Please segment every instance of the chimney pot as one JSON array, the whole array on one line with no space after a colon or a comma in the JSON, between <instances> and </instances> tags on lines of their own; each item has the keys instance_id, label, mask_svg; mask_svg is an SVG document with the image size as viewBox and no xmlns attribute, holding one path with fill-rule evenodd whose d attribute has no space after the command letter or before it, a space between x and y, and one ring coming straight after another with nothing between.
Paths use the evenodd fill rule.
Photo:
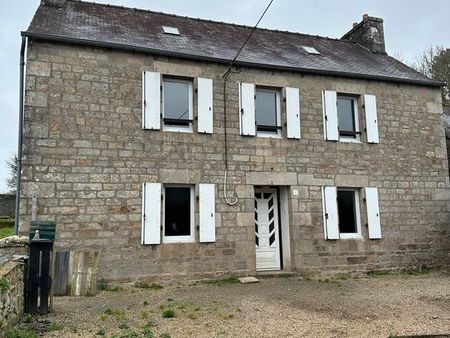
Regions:
<instances>
[{"instance_id":1,"label":"chimney pot","mask_svg":"<svg viewBox=\"0 0 450 338\"><path fill-rule=\"evenodd\" d=\"M358 24L358 22L354 22L352 26L352 27L356 27Z\"/></svg>"},{"instance_id":2,"label":"chimney pot","mask_svg":"<svg viewBox=\"0 0 450 338\"><path fill-rule=\"evenodd\" d=\"M366 12L366 14L363 14L363 21L368 21L369 20L369 16Z\"/></svg>"}]
</instances>

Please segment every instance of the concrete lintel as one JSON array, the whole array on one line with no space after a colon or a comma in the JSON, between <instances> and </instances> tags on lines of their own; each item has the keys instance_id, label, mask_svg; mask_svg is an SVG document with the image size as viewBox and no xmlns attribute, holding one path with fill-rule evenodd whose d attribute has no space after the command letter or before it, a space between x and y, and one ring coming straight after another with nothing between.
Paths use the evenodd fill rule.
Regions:
<instances>
[{"instance_id":1,"label":"concrete lintel","mask_svg":"<svg viewBox=\"0 0 450 338\"><path fill-rule=\"evenodd\" d=\"M253 185L275 185L282 186L297 185L297 174L292 172L285 173L275 172L250 172L246 174L246 183Z\"/></svg>"}]
</instances>

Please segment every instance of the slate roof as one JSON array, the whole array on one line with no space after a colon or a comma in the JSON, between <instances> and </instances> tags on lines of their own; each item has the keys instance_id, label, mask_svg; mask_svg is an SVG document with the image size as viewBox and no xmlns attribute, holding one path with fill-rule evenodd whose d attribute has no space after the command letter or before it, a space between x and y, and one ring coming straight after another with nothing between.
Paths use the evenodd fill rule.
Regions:
<instances>
[{"instance_id":1,"label":"slate roof","mask_svg":"<svg viewBox=\"0 0 450 338\"><path fill-rule=\"evenodd\" d=\"M68 0L64 6L40 5L28 29L22 34L31 38L101 46L195 59L226 63L231 61L253 28L245 26L180 16L138 9ZM237 64L272 69L284 69L302 72L371 79L377 79L394 82L415 83L430 86L440 86L441 83L428 78L387 55L375 53L355 43L341 40L303 34L258 28L254 33L237 60ZM162 25L176 27L180 30L180 36L163 34ZM301 46L311 46L316 48L322 55L312 55L305 52Z\"/></svg>"}]
</instances>

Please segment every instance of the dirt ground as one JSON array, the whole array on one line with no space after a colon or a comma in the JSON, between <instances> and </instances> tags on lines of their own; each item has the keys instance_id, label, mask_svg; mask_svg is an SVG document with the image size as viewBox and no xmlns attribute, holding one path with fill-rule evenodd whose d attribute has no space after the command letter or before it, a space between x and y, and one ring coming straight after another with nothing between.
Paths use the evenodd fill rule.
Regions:
<instances>
[{"instance_id":1,"label":"dirt ground","mask_svg":"<svg viewBox=\"0 0 450 338\"><path fill-rule=\"evenodd\" d=\"M312 280L299 277L266 277L256 284L228 284L222 285L218 282L212 284L170 285L158 290L138 288L132 285L113 291L101 291L96 297L82 298L59 297L55 299L55 312L46 318L56 324L57 331L44 333L44 337L160 337L164 338L191 337L388 337L409 335L450 334L450 275L435 272L421 275L391 275L357 278Z\"/></svg>"}]
</instances>

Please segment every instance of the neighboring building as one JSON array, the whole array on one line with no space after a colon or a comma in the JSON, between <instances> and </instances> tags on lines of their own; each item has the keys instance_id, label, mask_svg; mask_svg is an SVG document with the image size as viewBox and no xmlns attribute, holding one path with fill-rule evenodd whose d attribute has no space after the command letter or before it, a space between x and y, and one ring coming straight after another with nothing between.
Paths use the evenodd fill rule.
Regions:
<instances>
[{"instance_id":1,"label":"neighboring building","mask_svg":"<svg viewBox=\"0 0 450 338\"><path fill-rule=\"evenodd\" d=\"M31 215L31 194L37 193L37 218L57 221L57 249L100 252L99 278L126 280L149 277L168 279L210 277L229 273L252 274L263 269L327 274L448 265L449 233L449 180L439 83L425 77L385 54L383 20L367 16L340 40L258 28L226 76L227 67L251 31L250 27L107 5L63 0L42 1L27 32L24 123L22 194L20 231L27 232Z\"/></svg>"}]
</instances>

